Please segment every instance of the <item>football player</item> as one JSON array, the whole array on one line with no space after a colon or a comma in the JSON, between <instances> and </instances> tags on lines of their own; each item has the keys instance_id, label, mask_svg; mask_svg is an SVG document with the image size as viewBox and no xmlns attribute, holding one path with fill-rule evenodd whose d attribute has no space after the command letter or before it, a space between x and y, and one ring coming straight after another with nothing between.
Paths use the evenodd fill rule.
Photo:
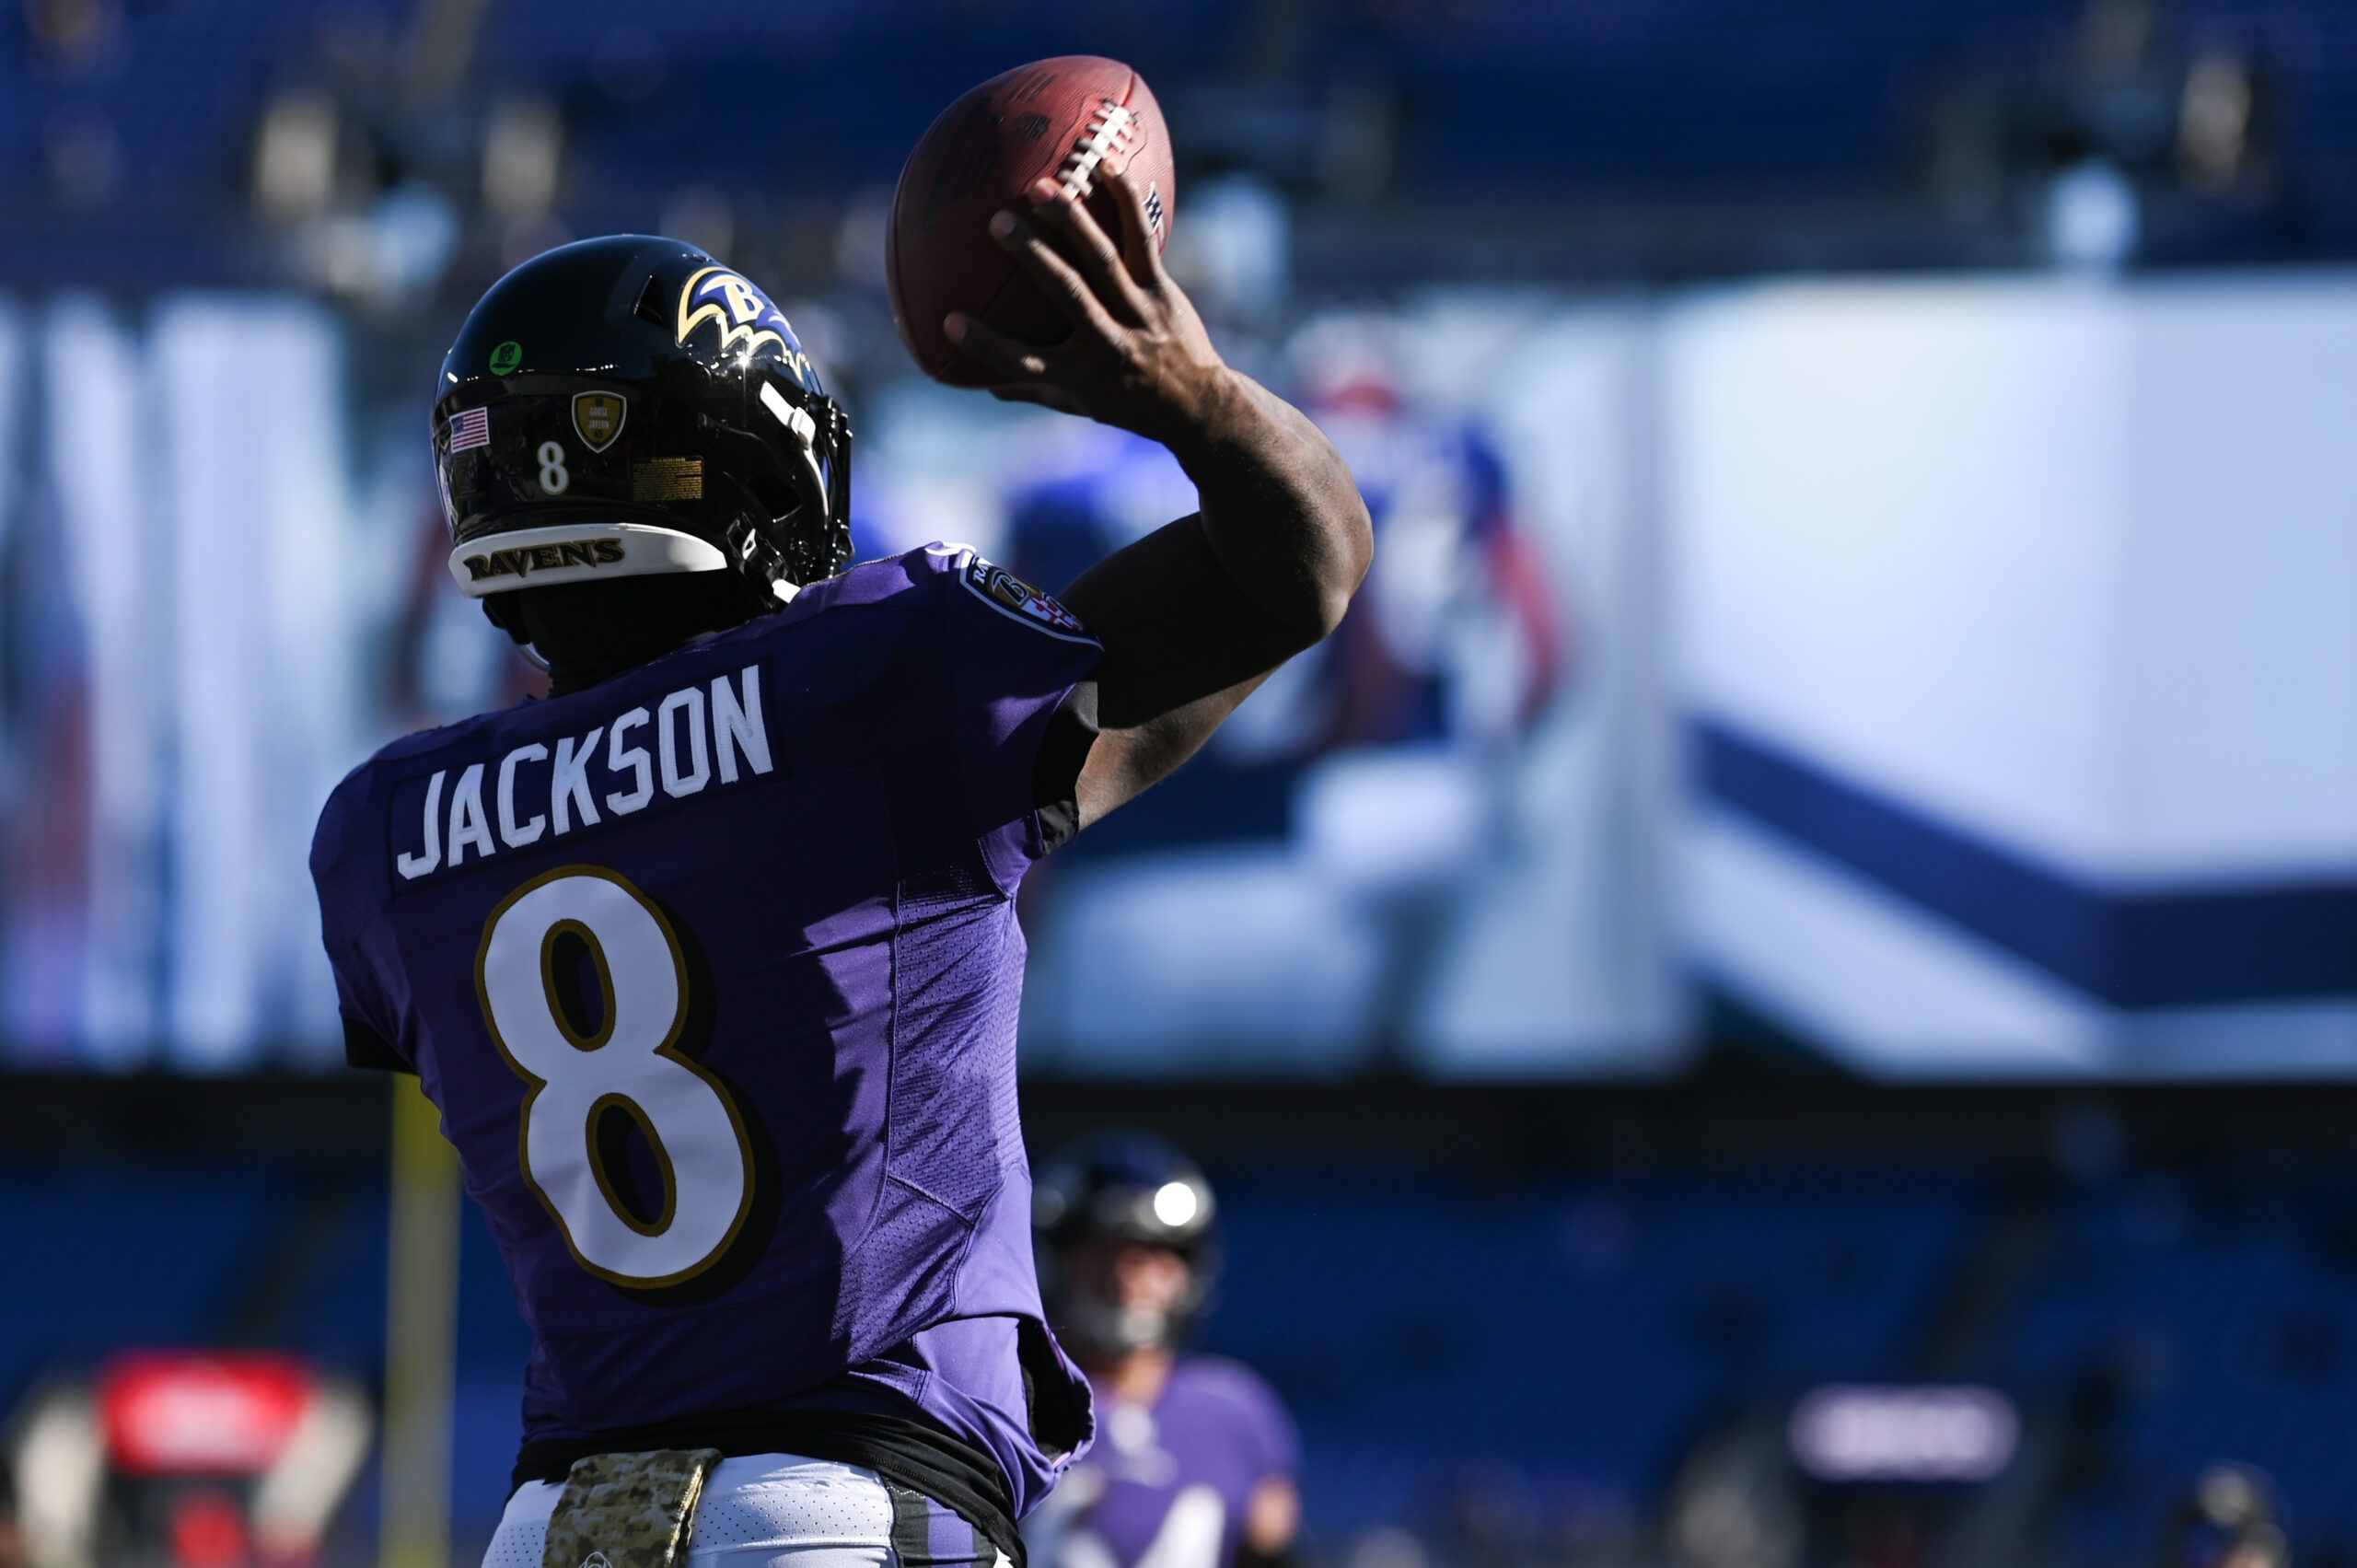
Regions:
<instances>
[{"instance_id":1,"label":"football player","mask_svg":"<svg viewBox=\"0 0 2357 1568\"><path fill-rule=\"evenodd\" d=\"M1216 1276L1213 1195L1199 1170L1169 1144L1142 1133L1113 1133L1082 1141L1040 1167L1034 1194L1035 1221L1049 1321L1091 1380L1098 1425L1096 1444L1026 1527L1040 1568L1233 1568L1282 1562L1290 1555L1299 1524L1295 1434L1275 1393L1250 1369L1225 1359L1177 1353L1206 1306Z\"/></svg>"},{"instance_id":2,"label":"football player","mask_svg":"<svg viewBox=\"0 0 2357 1568\"><path fill-rule=\"evenodd\" d=\"M1139 192L1111 173L1118 234L1047 181L993 229L1070 323L1056 344L1024 344L962 316L944 328L995 376L994 393L1091 417L1167 444L1197 484L1200 510L1099 562L1055 598L953 544L851 566L848 424L780 311L752 281L684 243L639 236L584 240L524 262L478 303L442 365L432 431L459 587L550 668L551 696L395 742L346 778L324 808L311 858L353 1062L418 1074L502 1249L533 1337L512 1498L487 1562L672 1560L691 1520L696 1561L956 1564L1022 1557L1016 1526L1091 1435L1087 1385L1045 1328L1031 1253L1029 1179L1016 1118L1015 1035L1024 946L1011 900L1030 865L1178 765L1273 668L1337 625L1370 560L1368 519L1343 462L1306 417L1224 364L1154 250Z\"/></svg>"}]
</instances>

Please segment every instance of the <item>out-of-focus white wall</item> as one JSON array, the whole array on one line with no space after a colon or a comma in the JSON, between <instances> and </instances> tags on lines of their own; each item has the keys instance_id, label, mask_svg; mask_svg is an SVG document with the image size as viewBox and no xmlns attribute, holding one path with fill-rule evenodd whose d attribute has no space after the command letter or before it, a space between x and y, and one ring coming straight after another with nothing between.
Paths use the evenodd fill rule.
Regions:
<instances>
[{"instance_id":1,"label":"out-of-focus white wall","mask_svg":"<svg viewBox=\"0 0 2357 1568\"><path fill-rule=\"evenodd\" d=\"M1881 1070L2245 1070L2357 1064L2357 947L2335 967L2324 950L2357 900L2357 278L2265 278L2121 286L2066 280L1782 285L1717 294L1674 308L1664 322L1665 465L1679 683L1704 783L1686 841L1688 929L1704 964L1792 1025Z\"/></svg>"}]
</instances>

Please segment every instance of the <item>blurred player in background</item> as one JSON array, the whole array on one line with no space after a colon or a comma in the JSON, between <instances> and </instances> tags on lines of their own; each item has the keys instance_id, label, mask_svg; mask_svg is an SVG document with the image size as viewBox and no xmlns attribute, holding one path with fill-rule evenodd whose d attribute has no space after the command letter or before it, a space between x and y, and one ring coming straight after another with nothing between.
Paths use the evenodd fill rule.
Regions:
<instances>
[{"instance_id":1,"label":"blurred player in background","mask_svg":"<svg viewBox=\"0 0 2357 1568\"><path fill-rule=\"evenodd\" d=\"M681 241L623 235L556 249L511 272L476 306L443 364L433 428L458 583L551 672L551 696L396 742L340 784L321 818L311 858L353 1062L418 1074L501 1247L534 1337L513 1497L485 1562L668 1561L692 1521L696 1558L865 1568L1021 1559L1016 1525L1090 1438L1087 1385L1046 1331L1033 1260L1013 1059L1025 948L1011 899L1031 865L1179 765L1273 668L1339 624L1372 552L1366 514L1341 459L1306 417L1225 366L1156 252L1142 191L1104 171L1121 232L1109 237L1072 189L1043 181L991 231L1068 319L1057 343L1022 343L962 315L944 329L989 371L993 393L1095 418L1167 446L1197 485L1199 509L1089 567L1060 602L955 545L851 566L848 424L780 311L753 282Z\"/></svg>"},{"instance_id":2,"label":"blurred player in background","mask_svg":"<svg viewBox=\"0 0 2357 1568\"><path fill-rule=\"evenodd\" d=\"M2279 1521L2270 1486L2259 1473L2236 1464L2212 1465L2201 1474L2169 1518L2157 1559L2158 1568L2288 1568L2291 1559L2289 1545Z\"/></svg>"},{"instance_id":3,"label":"blurred player in background","mask_svg":"<svg viewBox=\"0 0 2357 1568\"><path fill-rule=\"evenodd\" d=\"M1540 842L1574 857L1577 829L1533 803L1541 726L1561 719L1578 674L1571 588L1531 518L1518 509L1496 424L1428 367L1419 375L1411 330L1383 318L1337 313L1303 327L1283 355L1290 384L1352 468L1380 543L1373 571L1336 634L1279 670L1189 770L1104 834L1080 842L1065 867L1026 890L1030 929L1049 961L1036 977L1033 1016L1067 1062L1099 1056L1201 1068L1221 1037L1280 1044L1290 1061L1334 1072L1372 1065L1380 1052L1481 1031L1464 969L1513 859ZM1155 527L1185 477L1153 445L1109 432L1062 447L1062 462L1014 494L1006 547L1017 571L1051 581ZM1564 944L1575 942L1577 917L1541 899ZM1184 979L1201 971L1221 974L1218 1007Z\"/></svg>"},{"instance_id":4,"label":"blurred player in background","mask_svg":"<svg viewBox=\"0 0 2357 1568\"><path fill-rule=\"evenodd\" d=\"M1316 758L1350 747L1451 746L1484 761L1523 738L1575 671L1573 630L1539 542L1514 505L1506 461L1481 419L1417 389L1400 365L1394 323L1347 314L1312 323L1290 344L1285 357L1302 405L1347 459L1383 545L1364 591L1333 637L1285 668L1242 723L1223 730L1205 759L1230 771L1280 761L1289 776ZM1010 497L1006 551L1011 566L1038 581L1059 582L1157 527L1185 480L1155 445L1108 430ZM1220 772L1196 769L1178 788L1199 795L1237 788ZM1204 824L1224 838L1237 830L1231 809Z\"/></svg>"},{"instance_id":5,"label":"blurred player in background","mask_svg":"<svg viewBox=\"0 0 2357 1568\"><path fill-rule=\"evenodd\" d=\"M1120 1132L1089 1137L1062 1151L1039 1170L1033 1204L1047 1309L1059 1336L1088 1375L1098 1415L1098 1441L1028 1528L1039 1568L1232 1568L1285 1562L1292 1552L1300 1520L1295 1428L1275 1394L1253 1371L1235 1362L1179 1351L1210 1303L1217 1272L1214 1198L1202 1173L1178 1151L1146 1133Z\"/></svg>"},{"instance_id":6,"label":"blurred player in background","mask_svg":"<svg viewBox=\"0 0 2357 1568\"><path fill-rule=\"evenodd\" d=\"M1324 747L1447 741L1490 752L1527 733L1572 670L1572 637L1561 608L1569 598L1553 582L1539 542L1514 506L1505 459L1485 420L1422 391L1402 361L1398 323L1345 314L1316 322L1297 335L1287 350L1301 401L1350 461L1384 545L1381 563L1345 624L1318 656L1334 685Z\"/></svg>"}]
</instances>

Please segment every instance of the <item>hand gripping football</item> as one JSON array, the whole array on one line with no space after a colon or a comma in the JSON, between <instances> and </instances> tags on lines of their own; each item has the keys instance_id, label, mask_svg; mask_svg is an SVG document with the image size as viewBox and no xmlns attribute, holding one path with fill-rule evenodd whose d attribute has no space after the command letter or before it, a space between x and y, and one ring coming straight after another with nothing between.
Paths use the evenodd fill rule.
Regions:
<instances>
[{"instance_id":1,"label":"hand gripping football","mask_svg":"<svg viewBox=\"0 0 2357 1568\"><path fill-rule=\"evenodd\" d=\"M1174 158L1166 126L1152 93L1132 68L1113 60L1084 55L1047 59L1007 72L968 91L938 117L911 154L896 190L888 238L888 276L894 318L911 353L926 374L951 385L980 386L992 378L981 363L961 354L943 331L944 318L963 311L1024 342L1052 343L1067 335L1066 321L987 229L999 210L1026 211L1030 183L1046 176L1086 196L1101 164L1128 168L1143 180L1157 250L1167 240L1174 194ZM1120 221L1112 202L1099 191L1089 205L1109 234L1119 237Z\"/></svg>"}]
</instances>

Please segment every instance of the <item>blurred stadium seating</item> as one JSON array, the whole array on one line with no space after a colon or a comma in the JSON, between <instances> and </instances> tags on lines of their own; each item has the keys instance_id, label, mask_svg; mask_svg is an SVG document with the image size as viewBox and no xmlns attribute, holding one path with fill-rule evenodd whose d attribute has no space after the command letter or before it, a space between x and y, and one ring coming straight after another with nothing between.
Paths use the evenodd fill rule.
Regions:
<instances>
[{"instance_id":1,"label":"blurred stadium seating","mask_svg":"<svg viewBox=\"0 0 2357 1568\"><path fill-rule=\"evenodd\" d=\"M286 1199L285 1186L265 1171L228 1167L192 1179L186 1171L100 1167L76 1171L16 1169L0 1185L0 1233L17 1244L10 1287L0 1295L0 1398L14 1406L44 1370L62 1365L90 1365L122 1344L216 1342L237 1334L244 1293L267 1252Z\"/></svg>"},{"instance_id":2,"label":"blurred stadium seating","mask_svg":"<svg viewBox=\"0 0 2357 1568\"><path fill-rule=\"evenodd\" d=\"M2189 1477L2223 1451L2238 1455L2277 1481L2287 1504L2287 1527L2321 1562L2357 1549L2357 1479L2343 1423L2350 1399L2351 1281L2357 1269L2345 1231L2343 1179L2280 1175L2273 1179L2183 1180L2155 1175L2077 1196L2053 1213L2050 1261L2025 1293L1989 1363L1993 1374L2018 1387L2084 1389L2106 1458L2086 1498L2067 1510L2068 1527L2093 1550L2139 1549Z\"/></svg>"},{"instance_id":3,"label":"blurred stadium seating","mask_svg":"<svg viewBox=\"0 0 2357 1568\"><path fill-rule=\"evenodd\" d=\"M1946 1103L1940 1093L1831 1090L1832 1108L1799 1109L1814 1091L1761 1079L1698 1110L1686 1090L1608 1091L1609 1107L1499 1115L1484 1091L1430 1110L1422 1141L1384 1159L1346 1124L1273 1157L1259 1118L1224 1140L1182 1104L1178 1123L1220 1153L1225 1263L1205 1345L1265 1371L1300 1421L1314 1558L1342 1563L1408 1531L1435 1561L1647 1562L1684 1477L1722 1437L1748 1432L1772 1484L1805 1494L1778 1423L1794 1400L1826 1386L1980 1383L2014 1402L2027 1434L2014 1476L2049 1524L2045 1562L2097 1564L2147 1561L2171 1504L2209 1464L2231 1458L2270 1480L2304 1562L2357 1551L2350 1468L2357 1424L2349 1285L2357 1258L2344 1212L2357 1176L2319 1162L2324 1117L2289 1118L2291 1153L2271 1161L2226 1156L2217 1132L2162 1097L2121 1123L2084 1109L2053 1119L2038 1096ZM254 1158L129 1165L71 1175L17 1163L0 1176L1 1234L60 1237L10 1297L0 1373L14 1394L125 1344L271 1343L367 1376L385 1333L385 1200L364 1134L324 1165ZM526 1340L489 1235L471 1215L464 1227L454 1434L454 1526L462 1546L486 1539L504 1499ZM1119 1093L1093 1089L1053 1098L1050 1121L1096 1120ZM1563 1146L1499 1144L1494 1129L1555 1121L1572 1131ZM351 1128L370 1097L311 1091L323 1126ZM1789 1130L1736 1132L1735 1100L1769 1107ZM350 1547L366 1539L376 1492L364 1482L343 1527ZM1854 1147L1803 1152L1828 1127L1867 1126ZM1359 1121L1372 1130L1402 1113L1380 1095ZM2202 1156L2157 1158L2190 1138Z\"/></svg>"},{"instance_id":4,"label":"blurred stadium seating","mask_svg":"<svg viewBox=\"0 0 2357 1568\"><path fill-rule=\"evenodd\" d=\"M1482 0L1430 6L1341 4L1271 12L1232 0L1156 5L713 4L655 17L639 6L528 0L489 7L477 32L470 7L363 0L321 6L271 0L207 6L45 0L0 34L0 192L17 218L0 242L0 278L52 288L68 254L75 282L138 287L279 281L288 264L249 219L260 108L284 94L323 104L342 132L333 180L345 203L415 177L470 190L482 128L514 102L554 105L566 138L558 210L575 232L651 226L683 191L714 192L773 238L772 194L790 189L802 224L890 177L924 121L981 67L1085 44L1142 64L1197 134L1199 164L1252 168L1298 191L1315 226L1338 167L1374 157L1348 205L1376 196L1403 243L1419 207L1550 193L1552 212L1521 211L1527 256L1550 228L1602 222L1584 253L1591 269L1674 273L1875 260L2002 259L1971 238L1993 215L1979 197L1957 223L1895 241L1889 219L1939 187L1941 106L2008 82L1998 142L2064 160L2090 125L2150 143L2175 104L2143 95L2140 62L2215 58L2255 66L2297 209L2278 227L2205 230L2183 256L2348 255L2357 232L2357 18L2331 0L2182 0L2164 9L2153 53L2124 62L2077 108L2070 68L2091 25L2084 0L1901 0L1864 9L1831 0L1746 5ZM1619 248L1630 211L1663 214L1659 235ZM1372 276L1397 271L1379 245L1359 261ZM1512 269L1510 252L1460 262Z\"/></svg>"},{"instance_id":5,"label":"blurred stadium seating","mask_svg":"<svg viewBox=\"0 0 2357 1568\"><path fill-rule=\"evenodd\" d=\"M1978 1206L1968 1181L1771 1176L1734 1198L1707 1178L1516 1184L1509 1191L1391 1174L1240 1174L1226 1180L1225 1279L1208 1346L1263 1368L1291 1402L1304 1430L1311 1516L1333 1551L1382 1526L1445 1527L1465 1484L1515 1487L1543 1517L1565 1512L1638 1532L1689 1448L1733 1400L1827 1382L1900 1378L1968 1249ZM252 1167L192 1187L182 1170L131 1168L73 1183L19 1171L0 1197L84 1239L9 1305L7 1388L23 1392L39 1369L93 1363L113 1346L269 1342L333 1367L367 1368L384 1343L387 1238L383 1191L361 1181L323 1210L311 1182ZM528 1345L489 1235L470 1214L464 1235L454 1469L460 1528L486 1538L503 1503L517 1421L517 1383ZM2089 1344L2060 1358L2073 1370L2102 1347ZM10 1212L11 1235L35 1227Z\"/></svg>"}]
</instances>

